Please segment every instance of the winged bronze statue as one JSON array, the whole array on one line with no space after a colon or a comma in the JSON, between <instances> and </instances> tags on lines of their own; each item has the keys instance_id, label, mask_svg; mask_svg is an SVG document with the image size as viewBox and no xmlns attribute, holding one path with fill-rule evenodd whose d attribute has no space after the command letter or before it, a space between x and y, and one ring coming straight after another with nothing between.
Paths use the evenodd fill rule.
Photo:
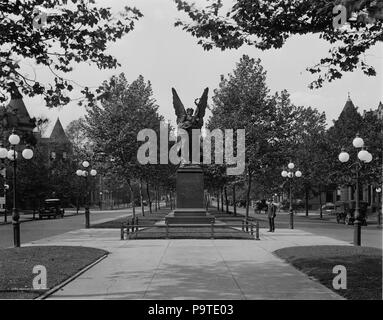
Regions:
<instances>
[{"instance_id":1,"label":"winged bronze statue","mask_svg":"<svg viewBox=\"0 0 383 320\"><path fill-rule=\"evenodd\" d=\"M173 104L177 118L177 124L178 128L185 130L187 132L189 139L189 153L188 158L183 158L181 165L182 167L185 163L189 163L189 160L192 159L193 148L191 143L192 139L192 135L193 129L201 129L203 125L203 120L207 106L208 94L209 89L207 87L204 91L200 99L195 99L196 110L195 111L191 108L187 108L186 110L179 97L175 89L172 87L173 99Z\"/></svg>"},{"instance_id":2,"label":"winged bronze statue","mask_svg":"<svg viewBox=\"0 0 383 320\"><path fill-rule=\"evenodd\" d=\"M186 110L179 97L175 89L172 87L173 99L173 104L177 118L177 123L178 127L183 129L189 132L193 129L201 129L203 125L203 118L205 115L207 104L208 97L208 93L209 89L207 87L204 91L201 98L195 100L196 109L195 111L191 108L187 108Z\"/></svg>"}]
</instances>

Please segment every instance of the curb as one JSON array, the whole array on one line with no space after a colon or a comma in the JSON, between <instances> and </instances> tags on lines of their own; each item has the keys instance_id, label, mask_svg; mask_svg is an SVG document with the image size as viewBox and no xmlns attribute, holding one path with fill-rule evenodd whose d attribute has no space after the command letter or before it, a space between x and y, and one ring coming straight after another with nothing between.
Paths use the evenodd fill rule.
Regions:
<instances>
[{"instance_id":1,"label":"curb","mask_svg":"<svg viewBox=\"0 0 383 320\"><path fill-rule=\"evenodd\" d=\"M110 254L106 253L95 261L82 269L72 276L67 279L63 282L50 289L43 294L34 299L35 300L44 300L48 297L62 288L71 282L84 273L95 265L102 261L104 259Z\"/></svg>"}]
</instances>

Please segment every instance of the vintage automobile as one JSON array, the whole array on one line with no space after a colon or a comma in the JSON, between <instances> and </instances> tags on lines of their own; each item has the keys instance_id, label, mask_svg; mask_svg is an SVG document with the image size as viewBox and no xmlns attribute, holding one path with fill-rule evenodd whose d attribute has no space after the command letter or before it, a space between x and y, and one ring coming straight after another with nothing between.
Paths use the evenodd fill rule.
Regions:
<instances>
[{"instance_id":1,"label":"vintage automobile","mask_svg":"<svg viewBox=\"0 0 383 320\"><path fill-rule=\"evenodd\" d=\"M344 223L348 225L350 225L354 224L355 219L354 214L355 213L356 201L349 201L345 202L337 202L335 203L335 207L336 219L337 223ZM367 211L368 203L366 202L360 201L359 204L359 212L360 216L359 220L360 220L363 226L367 226Z\"/></svg>"},{"instance_id":2,"label":"vintage automobile","mask_svg":"<svg viewBox=\"0 0 383 320\"><path fill-rule=\"evenodd\" d=\"M326 204L322 205L322 210L329 214L333 214L335 211L335 204L331 202L327 202Z\"/></svg>"},{"instance_id":3,"label":"vintage automobile","mask_svg":"<svg viewBox=\"0 0 383 320\"><path fill-rule=\"evenodd\" d=\"M61 203L60 199L46 199L44 202L43 207L39 209L39 219L41 219L45 217L50 218L52 217L56 219L58 217L59 217L63 218L65 212L63 208L61 208Z\"/></svg>"}]
</instances>

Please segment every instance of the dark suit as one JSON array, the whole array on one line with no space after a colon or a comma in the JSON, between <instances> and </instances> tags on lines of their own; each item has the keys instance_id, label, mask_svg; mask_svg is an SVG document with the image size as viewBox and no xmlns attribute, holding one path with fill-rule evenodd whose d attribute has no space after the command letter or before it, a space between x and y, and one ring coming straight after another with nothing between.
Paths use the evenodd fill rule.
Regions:
<instances>
[{"instance_id":1,"label":"dark suit","mask_svg":"<svg viewBox=\"0 0 383 320\"><path fill-rule=\"evenodd\" d=\"M269 203L271 204L268 204L267 215L268 213L269 227L269 231L274 232L275 230L275 225L274 221L276 214L276 207L273 203Z\"/></svg>"}]
</instances>

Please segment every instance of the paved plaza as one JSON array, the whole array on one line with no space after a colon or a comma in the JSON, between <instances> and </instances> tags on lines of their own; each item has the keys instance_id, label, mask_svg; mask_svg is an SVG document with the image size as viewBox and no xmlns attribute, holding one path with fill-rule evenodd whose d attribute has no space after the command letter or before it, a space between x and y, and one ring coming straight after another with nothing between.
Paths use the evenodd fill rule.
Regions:
<instances>
[{"instance_id":1,"label":"paved plaza","mask_svg":"<svg viewBox=\"0 0 383 320\"><path fill-rule=\"evenodd\" d=\"M260 241L242 240L119 240L119 229L80 229L29 243L28 245L66 245L94 247L107 250L109 255L98 263L49 297L49 299L240 299L340 299L343 298L277 257L271 252L284 247L307 245L349 245L345 242L299 230L281 229L272 234L267 233L265 229L260 230Z\"/></svg>"}]
</instances>

